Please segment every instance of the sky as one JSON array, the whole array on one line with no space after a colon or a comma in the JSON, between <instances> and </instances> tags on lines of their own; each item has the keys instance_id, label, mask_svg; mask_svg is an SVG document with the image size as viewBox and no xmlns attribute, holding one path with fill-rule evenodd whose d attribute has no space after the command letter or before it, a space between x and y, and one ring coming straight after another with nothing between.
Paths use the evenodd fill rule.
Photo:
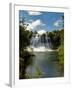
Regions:
<instances>
[{"instance_id":1,"label":"sky","mask_svg":"<svg viewBox=\"0 0 72 90\"><path fill-rule=\"evenodd\" d=\"M20 10L19 13L19 20L22 20L24 17L25 23L29 24L28 25L27 30L34 31L38 31L42 30L47 31L59 30L63 28L64 28L63 25L63 21L61 17L64 16L64 13L58 12L44 12L40 11L42 12L38 11L28 11Z\"/></svg>"}]
</instances>

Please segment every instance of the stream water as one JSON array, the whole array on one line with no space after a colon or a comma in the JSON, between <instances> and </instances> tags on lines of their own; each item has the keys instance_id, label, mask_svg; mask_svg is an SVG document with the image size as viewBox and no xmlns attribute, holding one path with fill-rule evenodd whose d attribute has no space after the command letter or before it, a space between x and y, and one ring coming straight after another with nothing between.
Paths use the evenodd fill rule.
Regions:
<instances>
[{"instance_id":1,"label":"stream water","mask_svg":"<svg viewBox=\"0 0 72 90\"><path fill-rule=\"evenodd\" d=\"M29 78L42 78L55 77L63 77L64 75L63 76L64 73L60 67L59 63L58 62L58 53L56 51L52 51L50 52L34 52L34 55L36 56L32 57L33 62L31 62L33 63L29 65L26 70L26 76Z\"/></svg>"}]
</instances>

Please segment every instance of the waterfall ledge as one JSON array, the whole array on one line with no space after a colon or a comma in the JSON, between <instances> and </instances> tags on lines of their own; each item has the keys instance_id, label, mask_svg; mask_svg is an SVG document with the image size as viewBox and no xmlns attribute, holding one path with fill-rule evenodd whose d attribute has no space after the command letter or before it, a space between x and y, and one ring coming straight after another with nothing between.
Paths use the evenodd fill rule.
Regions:
<instances>
[{"instance_id":1,"label":"waterfall ledge","mask_svg":"<svg viewBox=\"0 0 72 90\"><path fill-rule=\"evenodd\" d=\"M50 51L54 51L54 50L46 48L47 47L40 46L42 47L30 47L32 48L34 52L43 52Z\"/></svg>"}]
</instances>

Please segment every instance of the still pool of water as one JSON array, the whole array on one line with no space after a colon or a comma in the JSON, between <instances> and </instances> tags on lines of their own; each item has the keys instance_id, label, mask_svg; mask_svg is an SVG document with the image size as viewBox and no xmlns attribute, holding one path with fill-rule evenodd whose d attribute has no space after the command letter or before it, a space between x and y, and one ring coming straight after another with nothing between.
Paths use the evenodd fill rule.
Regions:
<instances>
[{"instance_id":1,"label":"still pool of water","mask_svg":"<svg viewBox=\"0 0 72 90\"><path fill-rule=\"evenodd\" d=\"M42 78L55 77L63 77L63 73L65 72L62 71L58 62L58 53L54 51L50 52L34 52L34 55L36 55L32 58L33 60L32 64L29 65L26 70L26 77L29 78Z\"/></svg>"}]
</instances>

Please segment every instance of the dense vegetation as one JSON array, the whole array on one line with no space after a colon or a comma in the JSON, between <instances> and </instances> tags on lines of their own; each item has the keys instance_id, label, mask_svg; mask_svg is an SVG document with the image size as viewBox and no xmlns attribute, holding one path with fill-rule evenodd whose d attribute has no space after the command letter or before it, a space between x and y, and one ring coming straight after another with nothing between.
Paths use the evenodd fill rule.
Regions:
<instances>
[{"instance_id":1,"label":"dense vegetation","mask_svg":"<svg viewBox=\"0 0 72 90\"><path fill-rule=\"evenodd\" d=\"M56 30L52 32L48 32L50 33L48 34L50 37L52 45L52 48L58 51L59 63L62 67L60 68L64 69L64 30L63 29L59 31L58 29L56 32Z\"/></svg>"},{"instance_id":2,"label":"dense vegetation","mask_svg":"<svg viewBox=\"0 0 72 90\"><path fill-rule=\"evenodd\" d=\"M27 29L26 31L27 25L26 23L25 25L21 26L20 24L19 29L19 66L20 64L19 69L20 73L19 74L19 78L22 79L26 78L26 75L25 74L27 66L31 63L32 63L32 58L30 57L34 56L34 55L26 50L26 47L30 45L30 40L32 33L33 32L29 32Z\"/></svg>"},{"instance_id":3,"label":"dense vegetation","mask_svg":"<svg viewBox=\"0 0 72 90\"><path fill-rule=\"evenodd\" d=\"M19 61L20 59L19 64L20 65L19 68L20 75L19 73L19 78L22 79L26 78L26 74L25 74L27 66L32 63L32 57L34 56L33 53L29 52L26 50L27 46L31 45L30 44L30 40L32 36L32 35L37 34L36 30L35 32L29 31L27 29L28 24L24 24L24 23L23 21L23 25L19 25ZM60 29L62 30L55 30L51 32L46 32L48 37L50 37L50 38L52 45L52 49L56 50L58 53L58 55L59 61L58 61L61 66L62 70L64 69L64 29ZM45 37L45 34L41 35L44 37Z\"/></svg>"},{"instance_id":4,"label":"dense vegetation","mask_svg":"<svg viewBox=\"0 0 72 90\"><path fill-rule=\"evenodd\" d=\"M60 31L61 43L58 49L59 61L60 66L61 64L61 68L64 72L64 30L62 30Z\"/></svg>"}]
</instances>

